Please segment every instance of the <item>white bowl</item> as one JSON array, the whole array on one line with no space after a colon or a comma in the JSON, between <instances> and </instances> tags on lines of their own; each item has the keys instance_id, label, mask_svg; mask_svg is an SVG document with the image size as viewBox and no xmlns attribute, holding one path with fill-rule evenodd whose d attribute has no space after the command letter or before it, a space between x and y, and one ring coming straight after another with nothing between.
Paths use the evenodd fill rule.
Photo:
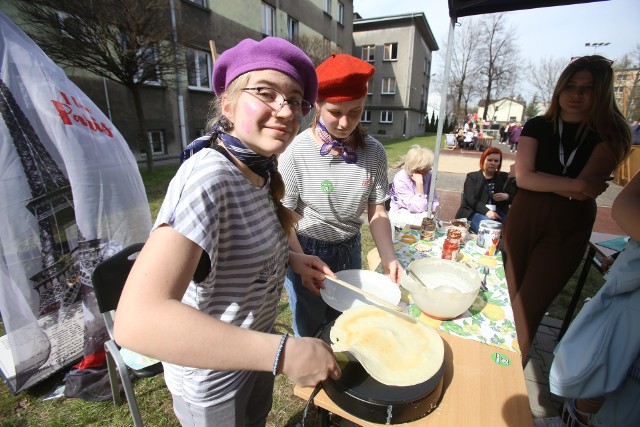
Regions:
<instances>
[{"instance_id":1,"label":"white bowl","mask_svg":"<svg viewBox=\"0 0 640 427\"><path fill-rule=\"evenodd\" d=\"M415 273L426 286L422 285L406 272L402 279L401 285L409 291L415 304L426 314L437 319L446 320L455 318L462 314L470 307L477 297L481 284L482 278L477 271L455 261L431 258L423 258L410 263L408 268Z\"/></svg>"},{"instance_id":2,"label":"white bowl","mask_svg":"<svg viewBox=\"0 0 640 427\"><path fill-rule=\"evenodd\" d=\"M385 275L373 271L352 269L336 272L337 278L378 297L394 305L398 305L401 297L400 288ZM370 301L364 296L334 282L329 279L325 279L324 282L325 287L320 290L321 296L326 303L336 310L343 312L352 307L363 305L377 305L374 301Z\"/></svg>"}]
</instances>

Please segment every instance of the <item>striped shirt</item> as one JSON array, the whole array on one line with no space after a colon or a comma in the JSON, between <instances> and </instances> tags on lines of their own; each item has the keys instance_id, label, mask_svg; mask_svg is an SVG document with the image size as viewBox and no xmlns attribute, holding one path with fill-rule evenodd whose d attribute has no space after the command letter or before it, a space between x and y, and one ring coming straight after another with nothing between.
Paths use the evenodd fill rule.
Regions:
<instances>
[{"instance_id":1,"label":"striped shirt","mask_svg":"<svg viewBox=\"0 0 640 427\"><path fill-rule=\"evenodd\" d=\"M194 155L182 165L170 184L154 228L166 223L178 232L202 247L211 258L211 271L202 283L190 283L181 302L224 322L244 328L265 332L272 332L288 259L288 249L286 237L270 200L268 183L261 188L253 186L230 161L213 149L205 148ZM164 363L165 380L170 391L195 405L209 406L232 398L248 376L247 371L215 371L185 367ZM222 342L201 343L206 346L225 346Z\"/></svg>"},{"instance_id":2,"label":"striped shirt","mask_svg":"<svg viewBox=\"0 0 640 427\"><path fill-rule=\"evenodd\" d=\"M283 204L302 215L297 228L298 234L322 241L342 241L355 235L359 232L363 222L361 216L369 204L382 204L389 198L388 191L387 158L382 144L371 136L365 137L365 147L357 149L358 158L356 164L348 164L339 156L330 155L323 156L319 155L320 146L315 141L310 128L296 137L293 142L279 158L279 170L284 178L286 190Z\"/></svg>"}]
</instances>

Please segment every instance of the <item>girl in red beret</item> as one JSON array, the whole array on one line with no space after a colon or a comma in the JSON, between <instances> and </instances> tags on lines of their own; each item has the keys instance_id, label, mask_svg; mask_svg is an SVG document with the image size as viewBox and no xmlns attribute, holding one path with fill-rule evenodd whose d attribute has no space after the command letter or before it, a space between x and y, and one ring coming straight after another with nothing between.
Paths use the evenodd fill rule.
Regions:
<instances>
[{"instance_id":1,"label":"girl in red beret","mask_svg":"<svg viewBox=\"0 0 640 427\"><path fill-rule=\"evenodd\" d=\"M287 265L299 273L320 280L332 272L318 257L289 252L287 234L295 223L295 214L280 203L285 188L276 167L276 156L285 150L299 130L301 118L309 111L316 97L317 81L312 61L299 49L282 38L265 38L259 42L247 39L221 54L214 66L215 116L210 123L209 148L203 148L184 162L171 182L153 229L128 278L116 314L115 333L118 344L163 361L166 383L173 397L174 411L182 424L192 426L228 426L249 425L264 426L271 407L275 374L284 373L297 385L313 386L329 377L338 378L341 373L330 347L321 340L313 338L290 338L273 332Z\"/></svg>"},{"instance_id":2,"label":"girl in red beret","mask_svg":"<svg viewBox=\"0 0 640 427\"><path fill-rule=\"evenodd\" d=\"M386 153L381 143L365 133L360 124L367 93L367 84L376 69L372 65L350 55L334 54L316 68L319 84L316 112L310 128L297 136L291 146L280 156L279 167L285 181L285 196L282 203L301 215L296 232L297 238L290 242L293 250L318 256L334 271L362 268L360 230L363 222L362 215L367 212L371 233L380 254L384 271L395 283L399 283L402 269L396 258L391 236L391 227L385 208L385 201L389 198ZM298 336L312 336L321 326L337 317L340 313L328 306L320 296L320 282L305 280L289 268L285 282L293 315L294 332Z\"/></svg>"}]
</instances>

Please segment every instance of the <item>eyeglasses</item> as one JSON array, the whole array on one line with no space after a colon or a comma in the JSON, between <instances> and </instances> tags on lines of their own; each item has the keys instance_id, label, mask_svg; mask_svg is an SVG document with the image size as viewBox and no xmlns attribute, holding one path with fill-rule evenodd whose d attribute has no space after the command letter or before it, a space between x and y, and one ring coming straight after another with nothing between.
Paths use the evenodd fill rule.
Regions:
<instances>
[{"instance_id":1,"label":"eyeglasses","mask_svg":"<svg viewBox=\"0 0 640 427\"><path fill-rule=\"evenodd\" d=\"M241 89L244 91L255 91L255 96L275 110L276 114L281 111L285 104L289 105L290 108L294 114L298 117L306 116L310 112L312 105L307 101L301 98L297 97L286 99L284 94L273 88L265 87L248 87Z\"/></svg>"}]
</instances>

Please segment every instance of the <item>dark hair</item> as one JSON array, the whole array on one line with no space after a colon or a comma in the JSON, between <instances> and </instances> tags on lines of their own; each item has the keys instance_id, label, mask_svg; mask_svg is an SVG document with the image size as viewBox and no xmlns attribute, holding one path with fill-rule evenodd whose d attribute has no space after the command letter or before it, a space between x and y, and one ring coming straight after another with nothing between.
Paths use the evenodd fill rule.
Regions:
<instances>
[{"instance_id":1,"label":"dark hair","mask_svg":"<svg viewBox=\"0 0 640 427\"><path fill-rule=\"evenodd\" d=\"M502 158L503 160L502 152L499 148L495 147L488 147L482 154L480 160L480 169L484 171L484 163L486 159L486 157L492 154L499 154L500 156L500 162L497 169L497 172L499 172L501 168L502 164Z\"/></svg>"},{"instance_id":2,"label":"dark hair","mask_svg":"<svg viewBox=\"0 0 640 427\"><path fill-rule=\"evenodd\" d=\"M629 127L616 104L613 89L613 76L612 61L600 55L593 55L574 58L562 72L555 87L549 108L544 116L547 120L552 120L556 131L560 115L559 97L566 87L571 78L579 71L589 71L593 78L593 90L591 107L586 117L580 125L576 138L581 138L584 133L591 129L596 132L608 146L612 149L617 161L620 162L630 150L632 141Z\"/></svg>"}]
</instances>

